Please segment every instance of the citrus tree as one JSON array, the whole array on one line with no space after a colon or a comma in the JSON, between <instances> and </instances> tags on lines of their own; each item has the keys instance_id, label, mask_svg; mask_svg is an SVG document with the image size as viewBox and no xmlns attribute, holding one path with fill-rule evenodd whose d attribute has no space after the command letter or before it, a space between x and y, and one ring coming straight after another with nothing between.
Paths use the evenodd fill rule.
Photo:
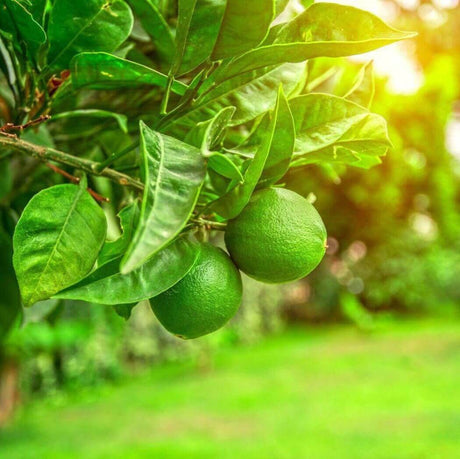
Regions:
<instances>
[{"instance_id":1,"label":"citrus tree","mask_svg":"<svg viewBox=\"0 0 460 459\"><path fill-rule=\"evenodd\" d=\"M331 3L304 2L305 11L295 14L286 9L288 1L262 0L162 0L87 0L0 0L0 245L0 338L19 318L21 309L52 297L112 305L124 316L141 300L148 300L161 323L171 332L183 338L195 338L220 328L235 314L241 301L242 285L239 270L265 283L287 282L304 277L320 263L326 249L326 229L311 201L283 187L283 178L289 170L311 164L327 167L346 164L364 169L377 165L389 146L385 120L369 111L372 89L369 66L364 66L342 96L314 92L328 77L328 69L312 78L309 60L319 56L336 57L363 53L411 36L389 26L368 12ZM206 242L210 231L224 231L228 253Z\"/></svg>"}]
</instances>

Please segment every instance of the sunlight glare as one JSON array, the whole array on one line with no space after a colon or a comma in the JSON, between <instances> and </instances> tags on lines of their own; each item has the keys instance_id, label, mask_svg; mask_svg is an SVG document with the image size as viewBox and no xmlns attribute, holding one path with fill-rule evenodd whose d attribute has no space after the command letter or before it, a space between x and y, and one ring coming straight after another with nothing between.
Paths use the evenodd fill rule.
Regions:
<instances>
[{"instance_id":1,"label":"sunlight glare","mask_svg":"<svg viewBox=\"0 0 460 459\"><path fill-rule=\"evenodd\" d=\"M411 46L410 42L401 42L364 54L352 57L353 61L363 62L374 61L374 68L377 75L383 76L388 78L388 89L393 92L399 94L410 94L414 93L419 89L423 82L423 74L418 68L416 61L411 58ZM366 10L380 17L390 23L395 20L397 13L396 5L378 0L332 0L332 2L345 5L352 6ZM404 0L404 6L409 7L417 7L419 2L412 0Z\"/></svg>"}]
</instances>

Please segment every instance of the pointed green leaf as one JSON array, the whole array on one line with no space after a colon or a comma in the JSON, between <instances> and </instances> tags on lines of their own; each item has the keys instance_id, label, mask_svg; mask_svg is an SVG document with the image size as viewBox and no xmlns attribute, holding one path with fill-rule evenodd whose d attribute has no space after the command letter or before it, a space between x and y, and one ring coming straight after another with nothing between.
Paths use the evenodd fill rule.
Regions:
<instances>
[{"instance_id":1,"label":"pointed green leaf","mask_svg":"<svg viewBox=\"0 0 460 459\"><path fill-rule=\"evenodd\" d=\"M224 177L243 182L244 178L240 170L237 165L232 162L229 157L217 152L214 152L209 155L208 160L208 167Z\"/></svg>"},{"instance_id":2,"label":"pointed green leaf","mask_svg":"<svg viewBox=\"0 0 460 459\"><path fill-rule=\"evenodd\" d=\"M278 111L270 115L273 117L277 117L276 121L275 134L269 152L258 186L267 187L275 183L283 177L289 168L294 149L296 135L294 122L287 98L281 90L278 104Z\"/></svg>"},{"instance_id":3,"label":"pointed green leaf","mask_svg":"<svg viewBox=\"0 0 460 459\"><path fill-rule=\"evenodd\" d=\"M46 42L46 35L40 24L35 20L30 12L17 0L3 0L0 5L0 29L10 34L15 39L14 44L16 48L20 49L19 45L23 42L26 46L33 57L37 54L39 47Z\"/></svg>"},{"instance_id":4,"label":"pointed green leaf","mask_svg":"<svg viewBox=\"0 0 460 459\"><path fill-rule=\"evenodd\" d=\"M277 101L270 124L265 132L265 136L259 148L254 157L250 162L248 167L244 175L244 183L238 185L231 189L227 194L210 204L209 210L213 211L226 219L230 219L234 218L242 211L249 201L263 172L268 157L273 145L277 145L278 142L277 135L284 135L284 131L276 132L279 111L284 97L280 86Z\"/></svg>"},{"instance_id":5,"label":"pointed green leaf","mask_svg":"<svg viewBox=\"0 0 460 459\"><path fill-rule=\"evenodd\" d=\"M372 61L364 64L357 75L352 87L344 97L349 100L369 109L374 98L375 88L375 81Z\"/></svg>"},{"instance_id":6,"label":"pointed green leaf","mask_svg":"<svg viewBox=\"0 0 460 459\"><path fill-rule=\"evenodd\" d=\"M120 211L118 215L122 231L122 235L117 239L113 241L106 241L98 257L98 265L99 267L113 260L121 257L126 251L133 236L135 228L138 222L139 214L138 204L134 202Z\"/></svg>"},{"instance_id":7,"label":"pointed green leaf","mask_svg":"<svg viewBox=\"0 0 460 459\"><path fill-rule=\"evenodd\" d=\"M137 303L113 305L113 309L115 310L116 314L126 320L126 321L130 319L132 312L134 308L139 303L135 302Z\"/></svg>"},{"instance_id":8,"label":"pointed green leaf","mask_svg":"<svg viewBox=\"0 0 460 459\"><path fill-rule=\"evenodd\" d=\"M385 154L390 144L385 120L381 116L370 113L367 109L345 99L336 96L324 94L309 94L290 99L290 107L295 121L296 131L296 138L294 159L292 166L296 166L323 161L336 161L354 165L359 162L360 156L370 156L377 157Z\"/></svg>"},{"instance_id":9,"label":"pointed green leaf","mask_svg":"<svg viewBox=\"0 0 460 459\"><path fill-rule=\"evenodd\" d=\"M112 118L116 121L122 132L127 133L128 131L127 119L126 115L116 113L104 110L94 109L81 109L67 112L63 112L56 114L52 116L52 121L61 119L78 118L101 118L103 119Z\"/></svg>"},{"instance_id":10,"label":"pointed green leaf","mask_svg":"<svg viewBox=\"0 0 460 459\"><path fill-rule=\"evenodd\" d=\"M258 46L263 41L274 18L275 12L275 0L228 0L221 27L219 33L212 55L212 60L218 60L239 55ZM250 18L250 25L248 28L248 18Z\"/></svg>"},{"instance_id":11,"label":"pointed green leaf","mask_svg":"<svg viewBox=\"0 0 460 459\"><path fill-rule=\"evenodd\" d=\"M278 88L281 83L288 96L297 86L298 79L303 75L304 63L300 64L287 64L268 71L265 69L238 76L219 85L198 99L195 106L186 114L168 126L167 132L171 132L178 137L183 136L198 123L213 117L225 107L232 106L236 108L235 113L229 123L230 126L243 124L272 109L276 102Z\"/></svg>"},{"instance_id":12,"label":"pointed green leaf","mask_svg":"<svg viewBox=\"0 0 460 459\"><path fill-rule=\"evenodd\" d=\"M289 2L289 0L276 0L276 5L275 16L277 16L283 12L287 6Z\"/></svg>"},{"instance_id":13,"label":"pointed green leaf","mask_svg":"<svg viewBox=\"0 0 460 459\"><path fill-rule=\"evenodd\" d=\"M46 299L83 278L92 268L104 241L106 233L106 219L103 212L83 186L66 184L51 187L36 194L27 205L16 227L13 240L14 252L13 261L24 304L28 307L38 301Z\"/></svg>"},{"instance_id":14,"label":"pointed green leaf","mask_svg":"<svg viewBox=\"0 0 460 459\"><path fill-rule=\"evenodd\" d=\"M122 272L127 273L144 263L176 237L186 224L196 203L205 175L205 169L204 160L199 150L176 139L151 130L148 126L141 122L140 127L142 170L145 186L139 222L133 239L122 262Z\"/></svg>"},{"instance_id":15,"label":"pointed green leaf","mask_svg":"<svg viewBox=\"0 0 460 459\"><path fill-rule=\"evenodd\" d=\"M74 57L71 63L72 83L75 88L104 89L115 89L137 87L145 85L159 86L166 89L168 82L168 77L160 72L140 64L123 59L107 53L82 53ZM184 84L174 80L171 90L180 95L184 94L188 86Z\"/></svg>"},{"instance_id":16,"label":"pointed green leaf","mask_svg":"<svg viewBox=\"0 0 460 459\"><path fill-rule=\"evenodd\" d=\"M20 2L25 8L33 17L36 22L43 26L45 13L46 8L48 0L20 0Z\"/></svg>"},{"instance_id":17,"label":"pointed green leaf","mask_svg":"<svg viewBox=\"0 0 460 459\"><path fill-rule=\"evenodd\" d=\"M139 19L144 29L151 38L160 57L166 62L171 63L175 54L175 44L172 32L168 24L162 14L158 5L152 0L128 0L128 2L131 6Z\"/></svg>"},{"instance_id":18,"label":"pointed green leaf","mask_svg":"<svg viewBox=\"0 0 460 459\"><path fill-rule=\"evenodd\" d=\"M188 132L184 140L185 142L198 148L205 154L210 151L218 147L222 142L225 136L227 128L235 112L235 107L225 107L209 120L199 123Z\"/></svg>"},{"instance_id":19,"label":"pointed green leaf","mask_svg":"<svg viewBox=\"0 0 460 459\"><path fill-rule=\"evenodd\" d=\"M218 35L225 10L226 0L179 0L178 5L178 23L176 35L176 54L172 71L173 75L186 73L192 70L209 58L211 54Z\"/></svg>"},{"instance_id":20,"label":"pointed green leaf","mask_svg":"<svg viewBox=\"0 0 460 459\"><path fill-rule=\"evenodd\" d=\"M15 97L18 97L17 89L16 87L17 79L15 66L13 60L7 47L4 42L4 40L0 33L0 70L4 75L8 84L8 85Z\"/></svg>"},{"instance_id":21,"label":"pointed green leaf","mask_svg":"<svg viewBox=\"0 0 460 459\"><path fill-rule=\"evenodd\" d=\"M116 259L97 269L79 283L55 295L56 298L62 298L86 301L101 304L111 305L135 303L156 296L172 287L188 273L195 263L199 254L199 244L190 241L181 236L140 267L127 274L121 274L119 270L120 260Z\"/></svg>"},{"instance_id":22,"label":"pointed green leaf","mask_svg":"<svg viewBox=\"0 0 460 459\"><path fill-rule=\"evenodd\" d=\"M282 92L280 96L276 134L266 161L262 175L257 186L258 188L270 186L275 183L283 177L289 168L291 160L293 155L295 142L295 126L288 100ZM249 157L253 157L262 143L274 114L271 112L266 114L243 144L234 148L239 154L243 154Z\"/></svg>"},{"instance_id":23,"label":"pointed green leaf","mask_svg":"<svg viewBox=\"0 0 460 459\"><path fill-rule=\"evenodd\" d=\"M72 0L55 0L50 17L48 31L50 46L48 54L48 66L53 69L58 68L68 68L72 57L82 52L93 51L113 52L127 39L131 31L133 23L132 11L124 1L116 0L109 2L105 0L87 0L83 2Z\"/></svg>"},{"instance_id":24,"label":"pointed green leaf","mask_svg":"<svg viewBox=\"0 0 460 459\"><path fill-rule=\"evenodd\" d=\"M394 29L372 14L357 8L330 3L315 3L304 12L280 29L274 42L250 51L219 69L214 78L217 82L245 72L267 66L278 65L287 62L300 62L316 57L335 57L361 54L403 39L412 38L415 34L401 31Z\"/></svg>"}]
</instances>

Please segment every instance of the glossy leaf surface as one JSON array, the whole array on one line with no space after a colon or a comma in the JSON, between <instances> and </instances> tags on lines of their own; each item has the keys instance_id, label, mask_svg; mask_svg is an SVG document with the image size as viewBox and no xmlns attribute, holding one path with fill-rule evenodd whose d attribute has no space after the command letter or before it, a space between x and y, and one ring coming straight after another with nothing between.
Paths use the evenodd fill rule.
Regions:
<instances>
[{"instance_id":1,"label":"glossy leaf surface","mask_svg":"<svg viewBox=\"0 0 460 459\"><path fill-rule=\"evenodd\" d=\"M199 244L190 241L181 237L159 252L154 257L137 269L127 274L121 274L119 268L120 259L112 261L97 269L79 283L56 295L57 298L63 298L79 300L109 305L126 304L134 303L154 297L173 286L187 274L194 264L199 254Z\"/></svg>"},{"instance_id":2,"label":"glossy leaf surface","mask_svg":"<svg viewBox=\"0 0 460 459\"><path fill-rule=\"evenodd\" d=\"M235 107L226 107L217 113L214 117L209 120L198 123L195 127L190 130L185 138L185 142L195 146L200 149L204 154L218 147L225 137L226 130L235 112Z\"/></svg>"},{"instance_id":3,"label":"glossy leaf surface","mask_svg":"<svg viewBox=\"0 0 460 459\"><path fill-rule=\"evenodd\" d=\"M287 62L301 62L316 57L335 57L361 54L406 38L411 38L415 34L400 31L392 28L371 13L352 7L329 3L316 3L279 30L274 42L248 52L220 69L217 81L221 81L235 75L266 66L277 65Z\"/></svg>"},{"instance_id":4,"label":"glossy leaf surface","mask_svg":"<svg viewBox=\"0 0 460 459\"><path fill-rule=\"evenodd\" d=\"M226 5L226 0L179 0L178 5L178 23L176 35L176 54L174 63L172 70L172 74L182 74L192 70L202 63L211 56L216 40L218 36Z\"/></svg>"},{"instance_id":5,"label":"glossy leaf surface","mask_svg":"<svg viewBox=\"0 0 460 459\"><path fill-rule=\"evenodd\" d=\"M361 157L374 157L373 162L368 158L364 164L375 163L376 157L383 155L390 145L387 132L386 122L381 116L371 113L366 109L343 98L324 94L309 94L295 98L290 101L290 107L295 121L296 131L296 137L294 161L293 165L297 166L321 161L340 162L347 164L358 165Z\"/></svg>"},{"instance_id":6,"label":"glossy leaf surface","mask_svg":"<svg viewBox=\"0 0 460 459\"><path fill-rule=\"evenodd\" d=\"M248 203L253 192L263 172L267 160L273 147L277 146L281 140L279 136L284 135L284 131L276 131L278 123L278 117L281 104L286 104L281 87L278 92L277 104L274 110L272 118L261 143L254 157L250 162L248 167L244 175L244 183L237 185L225 195L210 205L210 210L214 211L224 218L231 219L236 217Z\"/></svg>"},{"instance_id":7,"label":"glossy leaf surface","mask_svg":"<svg viewBox=\"0 0 460 459\"><path fill-rule=\"evenodd\" d=\"M46 299L83 278L92 268L104 241L106 233L106 221L104 213L83 186L67 184L50 187L36 194L27 205L16 227L13 240L14 250L14 265L24 304L29 306L40 300Z\"/></svg>"},{"instance_id":8,"label":"glossy leaf surface","mask_svg":"<svg viewBox=\"0 0 460 459\"><path fill-rule=\"evenodd\" d=\"M68 68L72 57L80 53L90 51L98 51L111 52L118 48L128 37L131 31L133 23L132 11L124 1L116 0L109 2L105 0L85 0L84 2L72 0L56 0L51 11L48 29L50 46L48 54L48 64L50 68Z\"/></svg>"},{"instance_id":9,"label":"glossy leaf surface","mask_svg":"<svg viewBox=\"0 0 460 459\"><path fill-rule=\"evenodd\" d=\"M41 25L37 22L29 11L17 0L3 0L0 4L0 29L11 35L14 41L16 48L20 49L20 44L24 43L33 57L37 54L38 49L46 40L46 35Z\"/></svg>"},{"instance_id":10,"label":"glossy leaf surface","mask_svg":"<svg viewBox=\"0 0 460 459\"><path fill-rule=\"evenodd\" d=\"M132 238L139 218L139 211L137 203L134 202L120 211L118 215L122 232L121 236L117 239L113 241L106 241L98 257L98 265L99 267L113 260L120 258L127 249Z\"/></svg>"},{"instance_id":11,"label":"glossy leaf surface","mask_svg":"<svg viewBox=\"0 0 460 459\"><path fill-rule=\"evenodd\" d=\"M157 3L153 0L129 0L128 2L131 6L139 19L144 29L151 38L160 57L166 62L172 62L175 54L175 44L172 32L168 24L163 16Z\"/></svg>"},{"instance_id":12,"label":"glossy leaf surface","mask_svg":"<svg viewBox=\"0 0 460 459\"><path fill-rule=\"evenodd\" d=\"M187 222L192 212L198 197L205 175L205 165L200 150L177 139L155 132L142 122L140 124L142 176L145 186L139 221L135 234L122 263L122 272L126 273L140 266L177 236Z\"/></svg>"},{"instance_id":13,"label":"glossy leaf surface","mask_svg":"<svg viewBox=\"0 0 460 459\"><path fill-rule=\"evenodd\" d=\"M212 55L212 60L218 60L239 55L256 47L263 41L274 18L275 12L275 0L228 0L218 37Z\"/></svg>"},{"instance_id":14,"label":"glossy leaf surface","mask_svg":"<svg viewBox=\"0 0 460 459\"><path fill-rule=\"evenodd\" d=\"M218 152L214 152L209 155L208 160L208 167L224 177L241 182L243 182L244 178L240 170L236 164L227 156Z\"/></svg>"},{"instance_id":15,"label":"glossy leaf surface","mask_svg":"<svg viewBox=\"0 0 460 459\"><path fill-rule=\"evenodd\" d=\"M110 118L114 119L117 123L122 132L127 133L128 131L128 121L126 115L116 113L105 110L93 109L82 109L66 112L62 112L52 116L52 121L62 119L77 118L81 118L110 119Z\"/></svg>"},{"instance_id":16,"label":"glossy leaf surface","mask_svg":"<svg viewBox=\"0 0 460 459\"><path fill-rule=\"evenodd\" d=\"M73 59L71 64L72 74L72 84L77 88L102 89L112 89L138 87L145 85L157 86L165 88L168 82L168 77L160 72L140 64L105 53L81 53ZM175 80L172 85L172 91L180 95L185 93L187 86Z\"/></svg>"},{"instance_id":17,"label":"glossy leaf surface","mask_svg":"<svg viewBox=\"0 0 460 459\"><path fill-rule=\"evenodd\" d=\"M272 109L276 101L278 88L281 83L287 95L297 87L297 80L303 75L304 64L286 64L267 72L266 69L248 73L224 82L197 100L196 106L185 115L173 123L168 129L178 135L186 132L200 122L212 118L223 109L229 106L234 106L237 110L228 124L232 126L243 124Z\"/></svg>"}]
</instances>

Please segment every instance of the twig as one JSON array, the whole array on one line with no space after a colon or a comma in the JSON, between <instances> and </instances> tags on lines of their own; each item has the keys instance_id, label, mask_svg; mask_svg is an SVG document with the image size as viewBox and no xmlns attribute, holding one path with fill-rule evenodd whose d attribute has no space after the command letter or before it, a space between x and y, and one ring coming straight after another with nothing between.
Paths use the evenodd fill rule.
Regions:
<instances>
[{"instance_id":1,"label":"twig","mask_svg":"<svg viewBox=\"0 0 460 459\"><path fill-rule=\"evenodd\" d=\"M8 131L21 131L26 129L29 127L37 125L42 123L45 122L51 118L50 115L41 115L40 117L21 125L16 125L13 123L6 123L5 125L1 126L0 127L0 131L4 133Z\"/></svg>"},{"instance_id":2,"label":"twig","mask_svg":"<svg viewBox=\"0 0 460 459\"><path fill-rule=\"evenodd\" d=\"M87 188L87 190L96 201L101 202L110 202L110 199L101 195L90 188Z\"/></svg>"},{"instance_id":3,"label":"twig","mask_svg":"<svg viewBox=\"0 0 460 459\"><path fill-rule=\"evenodd\" d=\"M95 169L99 163L85 158L80 158L52 148L36 145L26 141L8 136L0 135L0 146L14 150L35 158L42 161L47 162L51 161L66 165L90 174L95 174ZM107 178L120 185L130 187L140 191L144 189L143 183L130 176L112 169L106 168L100 174L96 174Z\"/></svg>"},{"instance_id":4,"label":"twig","mask_svg":"<svg viewBox=\"0 0 460 459\"><path fill-rule=\"evenodd\" d=\"M72 175L60 168L50 163L46 163L45 165L52 170L57 173L68 179L71 183L78 184L80 183L81 179L78 177ZM88 187L86 188L89 193L96 201L101 202L110 202L109 198L103 196L91 189L91 188Z\"/></svg>"},{"instance_id":5,"label":"twig","mask_svg":"<svg viewBox=\"0 0 460 459\"><path fill-rule=\"evenodd\" d=\"M49 168L60 175L61 175L66 178L71 182L75 184L79 184L80 182L80 178L72 175L68 173L62 169L50 163L46 163L45 166Z\"/></svg>"},{"instance_id":6,"label":"twig","mask_svg":"<svg viewBox=\"0 0 460 459\"><path fill-rule=\"evenodd\" d=\"M204 227L207 229L212 229L224 231L226 229L227 225L226 223L222 223L204 219L202 218L194 218L196 219L191 219L191 222L199 226Z\"/></svg>"}]
</instances>

